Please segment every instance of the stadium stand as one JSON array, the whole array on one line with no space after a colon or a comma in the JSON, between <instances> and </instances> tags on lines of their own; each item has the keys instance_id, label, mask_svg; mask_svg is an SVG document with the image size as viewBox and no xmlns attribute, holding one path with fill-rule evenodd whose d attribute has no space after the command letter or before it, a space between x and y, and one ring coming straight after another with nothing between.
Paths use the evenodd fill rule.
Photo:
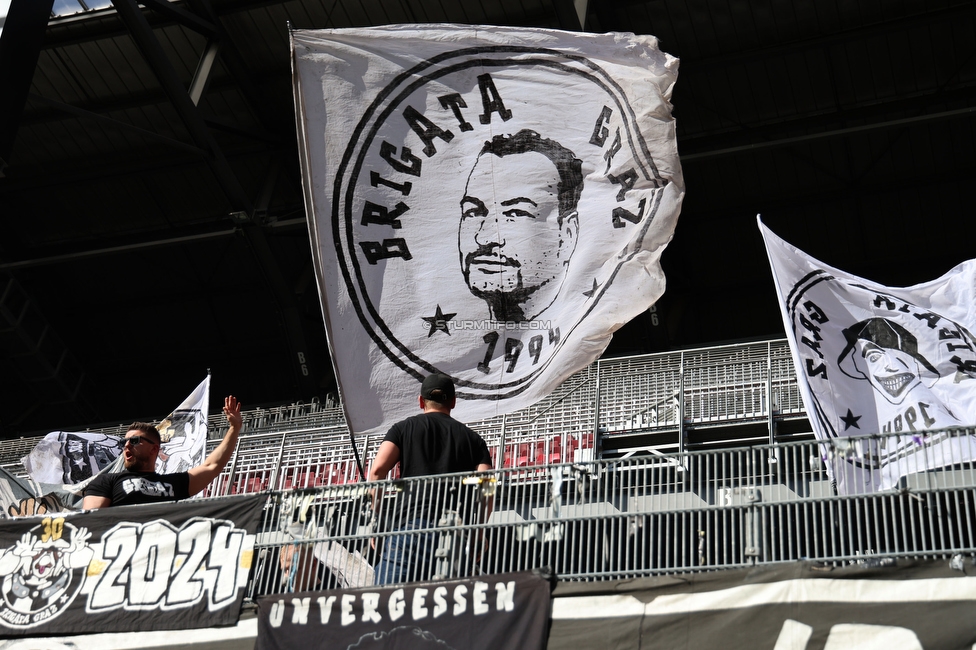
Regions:
<instances>
[{"instance_id":1,"label":"stadium stand","mask_svg":"<svg viewBox=\"0 0 976 650\"><path fill-rule=\"evenodd\" d=\"M497 467L522 468L587 461L599 458L622 457L791 439L795 435L777 436L778 423L805 420L786 340L760 342L602 360L574 374L548 397L521 411L468 424L486 439ZM208 491L208 496L343 484L359 481L342 408L333 402L311 401L244 411L244 431L234 458ZM17 475L24 475L21 460L41 438L35 437L6 442L0 455L0 466ZM222 415L212 415L209 424L211 445L221 438L228 425ZM360 440L362 457L371 459L382 437ZM124 436L126 423L93 431ZM760 424L743 434L738 427ZM799 439L811 437L808 424ZM706 430L713 430L709 436L695 434Z\"/></svg>"},{"instance_id":2,"label":"stadium stand","mask_svg":"<svg viewBox=\"0 0 976 650\"><path fill-rule=\"evenodd\" d=\"M583 462L600 458L679 452L690 449L777 442L776 425L782 421L801 421L805 418L786 341L780 340L599 361L570 377L551 395L528 408L506 415L469 423L487 441L497 468L529 468L561 463ZM210 489L210 496L263 490L340 485L360 480L340 407L299 404L248 412L243 436L234 460ZM359 441L362 458L372 458L381 440L381 435ZM211 438L219 438L227 425L220 416L211 417ZM738 427L758 423L767 428L742 435ZM709 439L692 435L698 429L715 429ZM804 434L790 434L782 439L811 438L808 425Z\"/></svg>"},{"instance_id":3,"label":"stadium stand","mask_svg":"<svg viewBox=\"0 0 976 650\"><path fill-rule=\"evenodd\" d=\"M836 564L885 562L894 558L945 557L976 552L976 535L971 524L976 507L972 461L958 462L951 468L908 476L896 490L838 496L824 470L822 457L846 450L815 441L794 441L718 450L714 449L524 468L507 467L488 477L436 477L385 482L386 494L417 493L439 495L462 484L458 519L444 519L431 529L453 553L437 567L437 575L458 577L547 566L565 580L603 580L804 560ZM349 576L351 567L368 565L367 539L372 535L382 539L394 533L380 525L376 534L362 508L365 486L325 486L307 492L307 522L301 539L266 538L262 548L268 558L285 545L298 544L308 556L320 557L326 544L363 552L345 566L331 566L313 577L318 582L288 586L295 590L343 585L336 572ZM293 502L288 492L270 492L266 529L272 530ZM489 498L493 501L493 513L483 525L470 513ZM254 587L256 596L281 587L273 580ZM972 430L946 432L959 437L972 436ZM273 565L264 574L274 575Z\"/></svg>"},{"instance_id":4,"label":"stadium stand","mask_svg":"<svg viewBox=\"0 0 976 650\"><path fill-rule=\"evenodd\" d=\"M442 518L434 529L445 551L437 555L436 575L459 577L548 566L565 580L600 580L801 560L841 563L879 562L891 558L945 556L976 553L974 471L970 460L960 458L945 469L906 476L895 490L838 497L823 460L848 452L858 441L835 445L812 440L785 341L777 340L599 361L566 380L551 396L522 411L471 423L487 440L498 470L490 475L434 477L383 482L386 497L417 490L433 494L455 490L466 510ZM246 411L246 430L232 460L207 492L209 498L265 491L267 495L249 597L280 591L351 586L368 580L372 560L368 540L393 534L371 518L366 486L361 481L340 407L312 401ZM40 438L25 438L4 443L0 463L14 473L24 474L20 460ZM360 457L370 461L382 436L358 438ZM210 417L210 444L215 445L228 425L221 414ZM284 575L280 558L296 554L309 569ZM491 500L493 512L484 522L470 514ZM973 431L954 429L938 436L971 436ZM122 434L125 424L99 431ZM873 435L867 444L880 444L883 436Z\"/></svg>"}]
</instances>

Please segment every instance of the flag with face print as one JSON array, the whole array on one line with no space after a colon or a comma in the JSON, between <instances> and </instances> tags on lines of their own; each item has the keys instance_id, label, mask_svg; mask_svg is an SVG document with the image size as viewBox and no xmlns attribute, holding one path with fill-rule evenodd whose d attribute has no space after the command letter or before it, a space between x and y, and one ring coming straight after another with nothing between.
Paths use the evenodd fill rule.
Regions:
<instances>
[{"instance_id":1,"label":"flag with face print","mask_svg":"<svg viewBox=\"0 0 976 650\"><path fill-rule=\"evenodd\" d=\"M779 238L760 222L779 296L786 329L811 425L819 439L836 442L826 460L842 495L894 488L902 477L935 468L951 466L976 459L976 439L957 430L976 423L976 260L966 261L936 280L905 288L886 287L826 265ZM867 434L878 434L882 437L864 438Z\"/></svg>"},{"instance_id":2,"label":"flag with face print","mask_svg":"<svg viewBox=\"0 0 976 650\"><path fill-rule=\"evenodd\" d=\"M684 192L669 101L677 73L677 60L659 50L655 37L626 34L587 34L520 28L447 25L401 25L375 28L292 32L293 78L306 201L315 267L332 355L349 424L355 432L384 431L394 421L415 411L422 378L437 371L451 376L457 387L457 417L468 421L523 408L551 392L560 382L598 357L618 328L653 304L665 289L659 258L672 235Z\"/></svg>"}]
</instances>

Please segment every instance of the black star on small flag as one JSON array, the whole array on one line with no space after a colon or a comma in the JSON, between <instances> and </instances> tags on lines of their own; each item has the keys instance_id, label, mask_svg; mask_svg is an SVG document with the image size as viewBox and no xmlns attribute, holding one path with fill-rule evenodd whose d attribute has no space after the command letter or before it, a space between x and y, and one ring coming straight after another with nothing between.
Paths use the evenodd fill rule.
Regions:
<instances>
[{"instance_id":1,"label":"black star on small flag","mask_svg":"<svg viewBox=\"0 0 976 650\"><path fill-rule=\"evenodd\" d=\"M853 426L855 428L860 428L857 422L863 416L854 416L851 410L849 408L846 415L841 418L845 425L845 431Z\"/></svg>"},{"instance_id":2,"label":"black star on small flag","mask_svg":"<svg viewBox=\"0 0 976 650\"><path fill-rule=\"evenodd\" d=\"M422 317L423 320L427 322L429 326L428 331L428 339L435 331L442 331L450 336L451 334L448 328L448 323L457 313L451 313L447 314L443 313L438 303L436 309L436 314L432 317Z\"/></svg>"},{"instance_id":3,"label":"black star on small flag","mask_svg":"<svg viewBox=\"0 0 976 650\"><path fill-rule=\"evenodd\" d=\"M596 293L600 285L599 286L597 282L594 277L593 282L592 289L581 293L591 299Z\"/></svg>"}]
</instances>

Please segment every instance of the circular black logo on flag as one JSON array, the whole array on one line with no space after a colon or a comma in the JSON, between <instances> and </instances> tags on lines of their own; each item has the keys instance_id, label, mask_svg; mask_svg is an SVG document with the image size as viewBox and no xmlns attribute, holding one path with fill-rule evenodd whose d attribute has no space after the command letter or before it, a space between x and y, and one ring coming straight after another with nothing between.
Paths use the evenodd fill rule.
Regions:
<instances>
[{"instance_id":1,"label":"circular black logo on flag","mask_svg":"<svg viewBox=\"0 0 976 650\"><path fill-rule=\"evenodd\" d=\"M566 346L615 330L641 290L641 274L620 271L631 260L643 265L668 178L654 163L627 94L602 67L590 59L556 51L521 47L493 46L447 52L402 73L379 93L352 133L332 187L332 228L343 284L360 323L382 354L417 379L438 370L454 376L462 399L500 399L520 393L542 374ZM665 101L641 96L643 104L659 103L662 125L671 120ZM642 105L640 114L655 113ZM676 204L664 208L676 214Z\"/></svg>"},{"instance_id":2,"label":"circular black logo on flag","mask_svg":"<svg viewBox=\"0 0 976 650\"><path fill-rule=\"evenodd\" d=\"M90 536L86 528L77 528L60 517L48 517L24 534L14 545L0 551L0 624L12 628L29 628L45 623L58 616L71 605L85 581L87 567L94 553L87 543Z\"/></svg>"}]
</instances>

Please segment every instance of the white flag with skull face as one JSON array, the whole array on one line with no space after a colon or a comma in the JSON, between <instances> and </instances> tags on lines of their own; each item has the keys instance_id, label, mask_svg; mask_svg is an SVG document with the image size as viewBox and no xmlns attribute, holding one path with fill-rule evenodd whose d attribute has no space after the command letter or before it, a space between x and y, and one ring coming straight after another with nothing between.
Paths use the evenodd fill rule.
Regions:
<instances>
[{"instance_id":1,"label":"white flag with skull face","mask_svg":"<svg viewBox=\"0 0 976 650\"><path fill-rule=\"evenodd\" d=\"M818 439L834 441L877 433L893 435L858 440L843 452L830 454L828 465L841 494L853 494L893 488L904 475L976 460L976 440L970 435L952 435L939 429L976 425L976 345L972 332L976 331L976 259L962 263L937 280L905 288L886 287L830 267L779 238L760 222L808 415Z\"/></svg>"},{"instance_id":2,"label":"white flag with skull face","mask_svg":"<svg viewBox=\"0 0 976 650\"><path fill-rule=\"evenodd\" d=\"M312 248L333 360L349 424L356 433L383 431L394 421L416 411L421 379L435 371L450 375L457 385L457 418L470 421L523 408L551 392L562 380L600 356L614 331L655 302L665 288L659 257L672 236L684 192L669 101L678 61L659 50L654 37L619 34L594 35L502 27L412 25L361 29L292 32L295 99Z\"/></svg>"}]
</instances>

